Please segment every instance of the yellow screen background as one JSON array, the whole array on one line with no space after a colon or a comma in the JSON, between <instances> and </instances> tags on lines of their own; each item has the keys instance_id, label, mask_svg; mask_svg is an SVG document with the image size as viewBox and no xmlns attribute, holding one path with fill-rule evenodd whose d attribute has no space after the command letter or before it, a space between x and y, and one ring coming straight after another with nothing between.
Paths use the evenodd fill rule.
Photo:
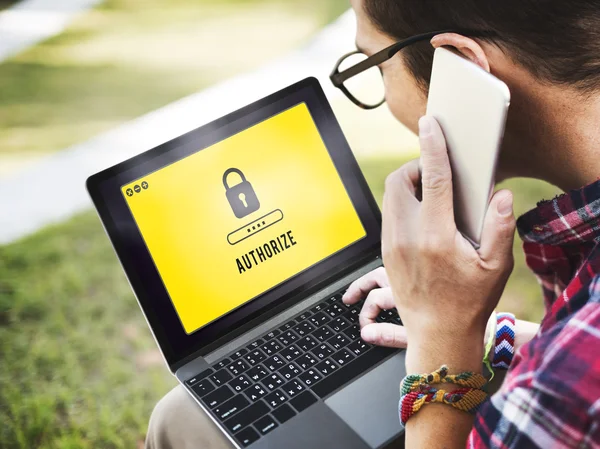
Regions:
<instances>
[{"instance_id":1,"label":"yellow screen background","mask_svg":"<svg viewBox=\"0 0 600 449\"><path fill-rule=\"evenodd\" d=\"M122 187L122 191L185 330L189 334L365 236L365 231L333 164L306 105L302 103L246 130ZM242 170L254 189L260 202L260 209L241 219L236 218L225 195L222 174L231 166ZM240 274L236 259L290 230L297 244ZM228 243L227 234L276 209L281 209L284 219L233 246ZM148 188L129 196L125 192L144 182L148 182ZM228 177L230 185L238 184L239 178L235 173Z\"/></svg>"}]
</instances>

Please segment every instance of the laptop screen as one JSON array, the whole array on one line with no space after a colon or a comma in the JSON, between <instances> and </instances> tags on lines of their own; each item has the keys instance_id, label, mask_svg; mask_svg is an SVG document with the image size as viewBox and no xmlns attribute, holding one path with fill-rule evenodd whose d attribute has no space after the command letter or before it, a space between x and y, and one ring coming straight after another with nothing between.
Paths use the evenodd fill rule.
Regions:
<instances>
[{"instance_id":1,"label":"laptop screen","mask_svg":"<svg viewBox=\"0 0 600 449\"><path fill-rule=\"evenodd\" d=\"M336 169L306 104L300 103L228 138L121 186L121 191L186 334L193 333L258 296L365 237L367 233Z\"/></svg>"}]
</instances>

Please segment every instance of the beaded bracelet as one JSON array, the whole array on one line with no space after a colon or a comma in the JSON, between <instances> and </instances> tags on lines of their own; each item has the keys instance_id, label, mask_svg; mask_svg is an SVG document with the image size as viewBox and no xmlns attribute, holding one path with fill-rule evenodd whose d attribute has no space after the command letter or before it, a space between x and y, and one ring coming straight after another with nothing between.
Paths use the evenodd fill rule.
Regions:
<instances>
[{"instance_id":1,"label":"beaded bracelet","mask_svg":"<svg viewBox=\"0 0 600 449\"><path fill-rule=\"evenodd\" d=\"M401 423L404 426L410 417L417 413L426 403L443 403L451 406L457 409L470 413L475 413L487 398L487 394L482 390L475 388L462 388L449 392L442 390L438 390L431 386L427 386L420 391L412 391L402 396L399 403L399 414Z\"/></svg>"},{"instance_id":2,"label":"beaded bracelet","mask_svg":"<svg viewBox=\"0 0 600 449\"><path fill-rule=\"evenodd\" d=\"M514 356L515 348L515 315L508 313L499 313L497 316L497 327L493 361L492 362L492 368L499 368L508 369Z\"/></svg>"},{"instance_id":3,"label":"beaded bracelet","mask_svg":"<svg viewBox=\"0 0 600 449\"><path fill-rule=\"evenodd\" d=\"M403 395L422 389L422 387L430 384L449 383L471 388L480 389L486 385L487 381L485 377L479 373L469 372L465 372L454 375L448 375L448 366L442 365L439 369L429 374L418 374L408 375L403 378L400 387L400 394Z\"/></svg>"}]
</instances>

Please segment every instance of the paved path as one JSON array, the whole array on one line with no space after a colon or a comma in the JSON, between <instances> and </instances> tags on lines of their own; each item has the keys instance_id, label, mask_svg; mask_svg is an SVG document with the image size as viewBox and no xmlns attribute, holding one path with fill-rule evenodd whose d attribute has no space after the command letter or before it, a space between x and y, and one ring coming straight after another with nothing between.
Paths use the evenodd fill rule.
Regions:
<instances>
[{"instance_id":1,"label":"paved path","mask_svg":"<svg viewBox=\"0 0 600 449\"><path fill-rule=\"evenodd\" d=\"M61 33L70 21L78 14L100 3L102 0L24 0L0 12L0 62L48 38Z\"/></svg>"},{"instance_id":2,"label":"paved path","mask_svg":"<svg viewBox=\"0 0 600 449\"><path fill-rule=\"evenodd\" d=\"M226 81L173 103L125 124L111 131L43 159L25 170L0 180L0 243L7 243L36 231L46 225L62 221L92 206L84 186L86 178L90 175L178 136L292 83L308 76L316 76L321 82L327 95L334 103L350 104L329 82L328 75L334 62L352 47L354 41L355 21L352 13L348 12L322 30L304 47L258 70ZM345 129L356 128L364 130L365 112L353 107L354 121ZM398 129L403 135L394 137L395 142L412 142L406 135L406 130ZM381 115L389 115L383 107L371 117L379 124ZM383 117L384 122L391 118ZM370 131L373 135L382 134Z\"/></svg>"}]
</instances>

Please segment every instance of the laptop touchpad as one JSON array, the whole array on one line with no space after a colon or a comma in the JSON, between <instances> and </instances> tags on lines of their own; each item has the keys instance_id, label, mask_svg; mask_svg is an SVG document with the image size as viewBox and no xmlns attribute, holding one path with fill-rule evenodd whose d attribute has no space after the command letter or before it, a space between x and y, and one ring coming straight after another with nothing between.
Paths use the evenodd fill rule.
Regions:
<instances>
[{"instance_id":1,"label":"laptop touchpad","mask_svg":"<svg viewBox=\"0 0 600 449\"><path fill-rule=\"evenodd\" d=\"M405 375L405 352L404 350L328 398L325 403L373 448L377 448L386 443L395 436L399 435L403 430L399 422L398 410L399 390L399 383Z\"/></svg>"}]
</instances>

